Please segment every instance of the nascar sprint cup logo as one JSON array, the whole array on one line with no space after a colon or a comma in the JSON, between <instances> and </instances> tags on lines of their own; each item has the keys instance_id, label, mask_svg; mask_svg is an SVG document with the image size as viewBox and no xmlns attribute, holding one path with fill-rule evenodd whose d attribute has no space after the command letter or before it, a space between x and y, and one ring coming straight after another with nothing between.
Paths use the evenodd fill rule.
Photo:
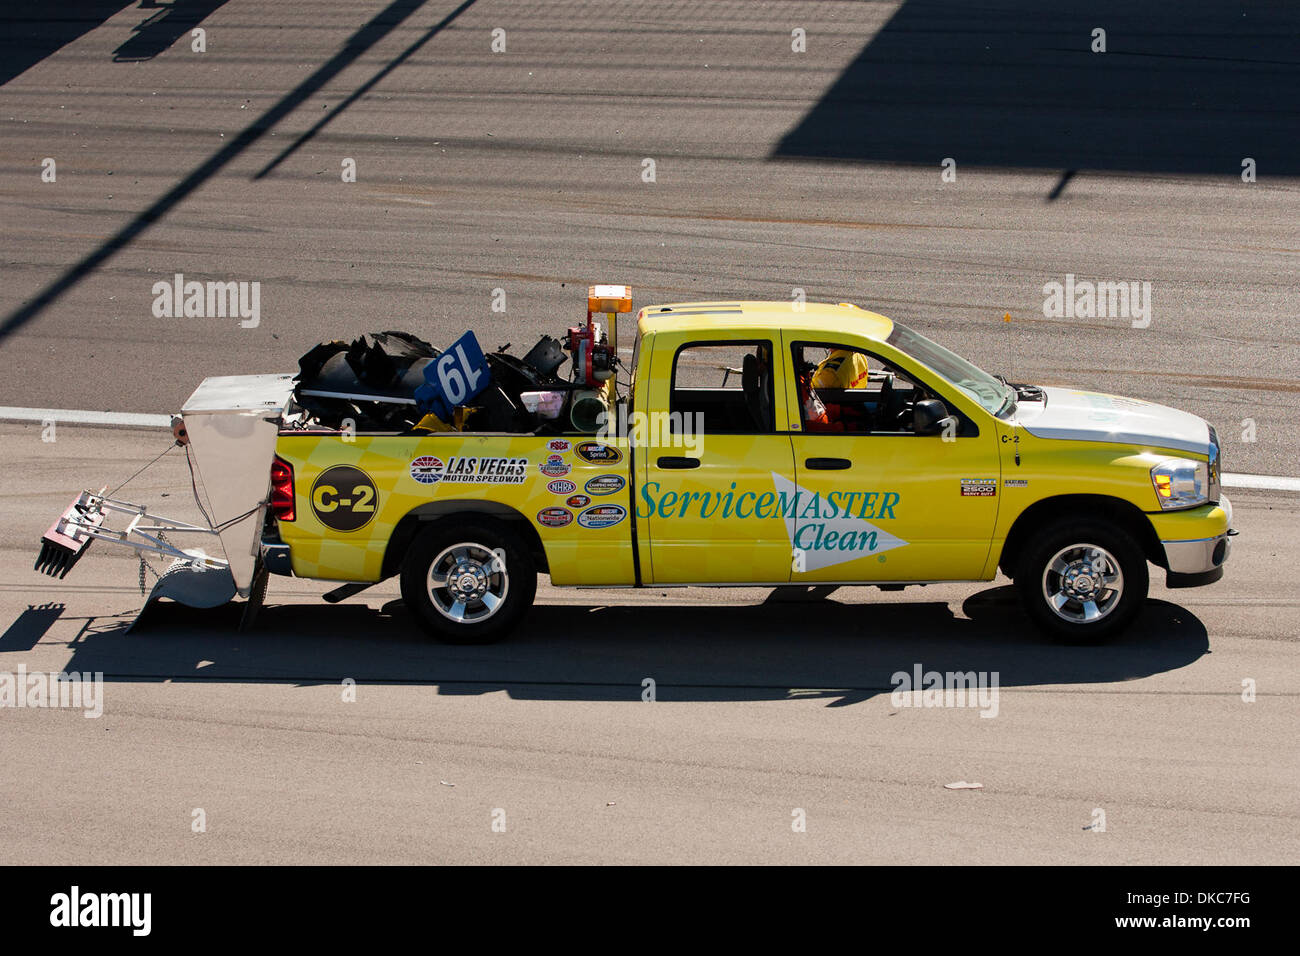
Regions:
<instances>
[{"instance_id":1,"label":"nascar sprint cup logo","mask_svg":"<svg viewBox=\"0 0 1300 956\"><path fill-rule=\"evenodd\" d=\"M422 456L413 460L410 465L411 478L422 484L449 483L478 484L522 484L526 478L528 462L523 458L449 456L445 463L439 458L431 456Z\"/></svg>"}]
</instances>

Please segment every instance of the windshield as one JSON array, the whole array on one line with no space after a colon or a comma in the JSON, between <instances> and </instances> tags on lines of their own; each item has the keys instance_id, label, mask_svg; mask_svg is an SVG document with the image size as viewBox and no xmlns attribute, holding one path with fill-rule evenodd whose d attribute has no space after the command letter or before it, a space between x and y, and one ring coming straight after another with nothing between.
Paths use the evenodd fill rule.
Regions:
<instances>
[{"instance_id":1,"label":"windshield","mask_svg":"<svg viewBox=\"0 0 1300 956\"><path fill-rule=\"evenodd\" d=\"M1010 387L954 353L904 325L895 322L893 330L885 341L927 366L967 394L993 415L1000 417L1014 406L1015 392Z\"/></svg>"}]
</instances>

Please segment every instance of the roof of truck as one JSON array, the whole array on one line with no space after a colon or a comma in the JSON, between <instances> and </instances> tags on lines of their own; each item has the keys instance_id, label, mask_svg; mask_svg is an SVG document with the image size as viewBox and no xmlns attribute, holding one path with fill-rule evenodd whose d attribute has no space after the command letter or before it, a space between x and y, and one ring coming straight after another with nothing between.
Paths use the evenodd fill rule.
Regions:
<instances>
[{"instance_id":1,"label":"roof of truck","mask_svg":"<svg viewBox=\"0 0 1300 956\"><path fill-rule=\"evenodd\" d=\"M779 299L775 301L714 301L673 303L644 307L638 315L639 327L642 334L663 331L701 331L732 327L758 328L817 332L850 331L882 342L892 331L894 324L891 319L851 304L799 303Z\"/></svg>"}]
</instances>

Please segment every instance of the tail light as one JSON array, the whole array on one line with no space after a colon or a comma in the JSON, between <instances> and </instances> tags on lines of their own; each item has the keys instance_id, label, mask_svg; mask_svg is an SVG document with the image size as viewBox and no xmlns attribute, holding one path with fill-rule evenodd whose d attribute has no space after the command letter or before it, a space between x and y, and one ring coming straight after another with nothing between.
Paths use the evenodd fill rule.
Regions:
<instances>
[{"instance_id":1,"label":"tail light","mask_svg":"<svg viewBox=\"0 0 1300 956\"><path fill-rule=\"evenodd\" d=\"M295 518L295 499L293 470L290 464L278 456L274 456L271 470L271 484L270 509L274 517L281 521L293 522Z\"/></svg>"}]
</instances>

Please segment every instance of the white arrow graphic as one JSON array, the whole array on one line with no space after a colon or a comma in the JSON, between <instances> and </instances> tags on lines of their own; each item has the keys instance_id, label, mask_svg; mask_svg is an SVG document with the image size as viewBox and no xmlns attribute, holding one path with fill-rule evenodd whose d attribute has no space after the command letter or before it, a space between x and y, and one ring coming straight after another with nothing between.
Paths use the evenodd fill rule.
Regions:
<instances>
[{"instance_id":1,"label":"white arrow graphic","mask_svg":"<svg viewBox=\"0 0 1300 956\"><path fill-rule=\"evenodd\" d=\"M771 473L778 497L784 495L793 504L784 518L788 537L793 551L796 547L798 528L815 522L822 525L822 533L819 537L810 531L803 534L804 572L814 571L905 546L909 543L862 519L850 515L840 514L834 518L799 519L800 515L816 494L776 473ZM851 535L855 543L862 542L862 534L875 534L869 545L842 549L839 545ZM824 540L829 532L836 532L837 539L834 546L817 548L816 543L820 539Z\"/></svg>"}]
</instances>

